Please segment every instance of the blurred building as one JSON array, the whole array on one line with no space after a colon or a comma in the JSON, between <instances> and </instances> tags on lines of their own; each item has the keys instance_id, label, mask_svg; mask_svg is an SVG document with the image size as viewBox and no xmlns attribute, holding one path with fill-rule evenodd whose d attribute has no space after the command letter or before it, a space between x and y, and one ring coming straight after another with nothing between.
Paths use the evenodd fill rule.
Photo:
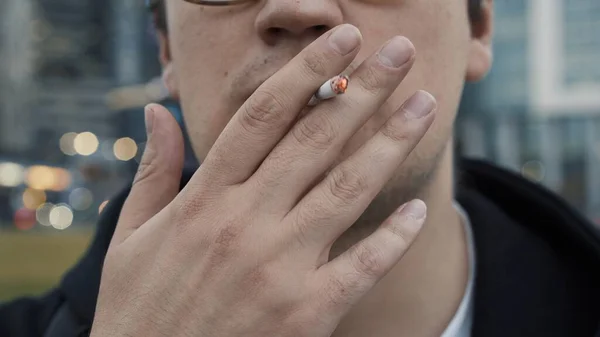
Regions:
<instances>
[{"instance_id":1,"label":"blurred building","mask_svg":"<svg viewBox=\"0 0 600 337\"><path fill-rule=\"evenodd\" d=\"M528 1L518 0L495 1L495 11L496 17L494 37L494 65L487 77L483 82L472 85L467 85L464 103L464 114L480 115L479 111L502 110L506 114L522 113L528 105L529 94L530 90L528 71L529 67L529 47Z\"/></svg>"},{"instance_id":2,"label":"blurred building","mask_svg":"<svg viewBox=\"0 0 600 337\"><path fill-rule=\"evenodd\" d=\"M564 85L568 88L574 88L584 86L594 87L597 89L600 84L600 68L597 63L600 57L600 2L593 0L579 0L565 3L557 9L563 11L562 15L564 20L564 32L562 41L565 49L564 61L566 66L565 72Z\"/></svg>"},{"instance_id":3,"label":"blurred building","mask_svg":"<svg viewBox=\"0 0 600 337\"><path fill-rule=\"evenodd\" d=\"M149 33L147 16L144 9L143 1L130 0L97 1L91 0L4 0L2 4L2 49L3 59L2 84L14 87L16 82L21 88L16 89L2 88L3 102L9 102L3 106L1 117L6 119L0 143L0 149L5 152L29 150L40 142L30 136L43 129L47 134L55 132L55 138L46 142L56 141L64 133L70 131L91 131L102 137L114 137L114 120L105 102L105 94L116 86L144 83L159 72L156 56L152 54L153 38ZM27 127L27 133L16 129L21 126ZM15 146L15 139L21 139Z\"/></svg>"},{"instance_id":4,"label":"blurred building","mask_svg":"<svg viewBox=\"0 0 600 337\"><path fill-rule=\"evenodd\" d=\"M481 83L467 87L467 99L465 103L471 108L501 110L506 114L514 114L533 113L541 117L547 117L580 114L596 114L600 109L600 68L598 61L600 54L600 2L595 0L505 0L495 2L496 18L494 45L494 66L486 80Z\"/></svg>"},{"instance_id":5,"label":"blurred building","mask_svg":"<svg viewBox=\"0 0 600 337\"><path fill-rule=\"evenodd\" d=\"M506 0L495 2L497 16L494 46L494 68L483 82L466 86L457 135L462 151L472 156L487 158L527 176L560 193L593 218L600 220L600 117L600 2L596 0Z\"/></svg>"},{"instance_id":6,"label":"blurred building","mask_svg":"<svg viewBox=\"0 0 600 337\"><path fill-rule=\"evenodd\" d=\"M21 151L27 149L30 145L28 137L31 133L31 129L28 124L20 122L24 119L30 119L29 112L30 100L28 96L32 91L34 74L34 42L31 21L34 16L34 8L30 2L17 0L5 0L0 3L0 58L3 62L0 62L0 149L7 151Z\"/></svg>"},{"instance_id":7,"label":"blurred building","mask_svg":"<svg viewBox=\"0 0 600 337\"><path fill-rule=\"evenodd\" d=\"M114 109L107 103L107 94L116 87L143 84L159 74L160 70L156 55L156 46L143 1L133 0L2 0L0 4L0 89L0 166L26 176L29 168L36 165L68 169L71 184L59 193L45 193L49 200L68 204L72 192L82 193L80 187L93 192L94 202L83 217L97 215L98 206L127 181L137 165L136 161L145 140L142 109ZM25 178L19 186L9 186L0 179L0 201L14 209L22 207L29 182ZM7 212L0 212L0 223Z\"/></svg>"}]
</instances>

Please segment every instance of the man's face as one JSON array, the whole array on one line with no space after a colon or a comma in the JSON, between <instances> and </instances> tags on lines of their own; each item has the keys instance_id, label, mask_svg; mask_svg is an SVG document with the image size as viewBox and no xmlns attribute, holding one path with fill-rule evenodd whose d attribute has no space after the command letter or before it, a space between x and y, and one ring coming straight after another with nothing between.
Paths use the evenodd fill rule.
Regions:
<instances>
[{"instance_id":1,"label":"man's face","mask_svg":"<svg viewBox=\"0 0 600 337\"><path fill-rule=\"evenodd\" d=\"M366 141L402 102L419 89L424 89L436 97L438 104L437 120L392 183L402 185L402 181L419 181L415 175L423 178L434 170L438 158L449 142L465 78L480 78L487 70L490 60L481 59L490 54L473 48L488 48L487 43L473 37L467 9L467 0L259 0L242 5L226 7L212 7L196 5L179 0L168 0L168 10L170 61L176 78L176 89L181 101L189 134L196 154L201 162L232 116L257 87L321 34L342 23L350 23L359 28L363 36L362 49L353 65L357 66L389 39L396 35L404 35L412 41L417 51L416 61L412 70L384 107L355 136L341 155L345 157Z\"/></svg>"}]
</instances>

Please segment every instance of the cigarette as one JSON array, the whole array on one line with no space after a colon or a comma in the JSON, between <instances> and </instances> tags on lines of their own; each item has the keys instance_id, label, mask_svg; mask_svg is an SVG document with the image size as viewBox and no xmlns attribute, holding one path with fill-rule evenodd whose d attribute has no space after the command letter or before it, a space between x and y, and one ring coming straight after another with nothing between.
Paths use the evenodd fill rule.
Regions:
<instances>
[{"instance_id":1,"label":"cigarette","mask_svg":"<svg viewBox=\"0 0 600 337\"><path fill-rule=\"evenodd\" d=\"M313 96L309 102L307 106L315 106L320 102L324 100L330 99L337 96L345 93L348 87L349 81L349 77L344 75L338 75L329 80L323 84Z\"/></svg>"}]
</instances>

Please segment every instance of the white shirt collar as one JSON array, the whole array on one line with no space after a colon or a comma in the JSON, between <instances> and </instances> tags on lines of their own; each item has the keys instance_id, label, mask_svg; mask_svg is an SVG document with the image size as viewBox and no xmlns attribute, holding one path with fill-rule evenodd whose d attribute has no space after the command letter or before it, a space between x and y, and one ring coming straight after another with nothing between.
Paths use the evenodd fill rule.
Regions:
<instances>
[{"instance_id":1,"label":"white shirt collar","mask_svg":"<svg viewBox=\"0 0 600 337\"><path fill-rule=\"evenodd\" d=\"M465 228L465 235L467 243L468 262L469 266L468 279L464 295L455 315L444 332L440 337L470 337L473 318L473 293L475 273L476 259L473 235L470 220L467 213L465 211L456 201L454 205L462 220L462 222Z\"/></svg>"}]
</instances>

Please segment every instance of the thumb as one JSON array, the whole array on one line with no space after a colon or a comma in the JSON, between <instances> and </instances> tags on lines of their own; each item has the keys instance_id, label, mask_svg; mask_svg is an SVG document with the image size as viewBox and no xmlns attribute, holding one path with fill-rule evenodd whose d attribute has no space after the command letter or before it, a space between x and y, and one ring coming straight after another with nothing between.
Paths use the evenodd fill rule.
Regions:
<instances>
[{"instance_id":1,"label":"thumb","mask_svg":"<svg viewBox=\"0 0 600 337\"><path fill-rule=\"evenodd\" d=\"M184 161L184 149L182 132L178 123L166 108L157 104L151 104L145 107L145 114L147 137L146 147L143 155L129 195L125 202L121 212L114 238L118 243L123 241L171 202L179 192L180 183Z\"/></svg>"}]
</instances>

